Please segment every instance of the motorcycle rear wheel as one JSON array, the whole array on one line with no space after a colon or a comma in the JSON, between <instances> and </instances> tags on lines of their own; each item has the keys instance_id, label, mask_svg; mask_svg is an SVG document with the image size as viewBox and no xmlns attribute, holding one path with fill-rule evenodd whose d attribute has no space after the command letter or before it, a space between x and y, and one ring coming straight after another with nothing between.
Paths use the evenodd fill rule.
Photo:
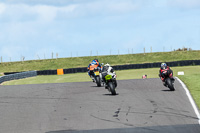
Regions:
<instances>
[{"instance_id":1,"label":"motorcycle rear wheel","mask_svg":"<svg viewBox=\"0 0 200 133\"><path fill-rule=\"evenodd\" d=\"M101 87L101 81L99 76L97 76L96 79L96 83L98 87Z\"/></svg>"},{"instance_id":2,"label":"motorcycle rear wheel","mask_svg":"<svg viewBox=\"0 0 200 133\"><path fill-rule=\"evenodd\" d=\"M110 83L109 81L108 86L110 89L112 95L116 95L115 87L113 83L111 81Z\"/></svg>"},{"instance_id":3,"label":"motorcycle rear wheel","mask_svg":"<svg viewBox=\"0 0 200 133\"><path fill-rule=\"evenodd\" d=\"M166 81L167 84L169 89L172 91L176 91L175 90L174 86L170 78L167 78Z\"/></svg>"}]
</instances>

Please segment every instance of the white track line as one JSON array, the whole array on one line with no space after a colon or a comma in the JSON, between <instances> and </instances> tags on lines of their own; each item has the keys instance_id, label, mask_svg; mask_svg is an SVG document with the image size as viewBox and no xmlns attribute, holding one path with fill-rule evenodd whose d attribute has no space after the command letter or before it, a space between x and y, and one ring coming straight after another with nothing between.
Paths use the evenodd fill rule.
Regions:
<instances>
[{"instance_id":1,"label":"white track line","mask_svg":"<svg viewBox=\"0 0 200 133\"><path fill-rule=\"evenodd\" d=\"M199 124L200 124L200 114L196 105L188 89L184 83L177 77L176 78L181 84L185 90L186 91L186 95L187 95L192 106L197 116Z\"/></svg>"}]
</instances>

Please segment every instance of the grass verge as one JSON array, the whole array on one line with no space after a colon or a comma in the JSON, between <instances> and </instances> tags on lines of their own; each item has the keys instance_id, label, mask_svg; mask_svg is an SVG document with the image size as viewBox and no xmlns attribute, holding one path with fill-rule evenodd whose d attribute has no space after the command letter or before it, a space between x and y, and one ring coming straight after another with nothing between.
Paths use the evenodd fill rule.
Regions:
<instances>
[{"instance_id":1,"label":"grass verge","mask_svg":"<svg viewBox=\"0 0 200 133\"><path fill-rule=\"evenodd\" d=\"M113 65L136 64L148 63L161 62L175 61L188 60L200 60L200 51L175 51L171 52L158 52L154 53L136 54L119 55L99 56L80 57L66 58L51 59L41 60L35 60L19 62L14 62L0 63L0 72L18 72L34 70L55 70L61 68L65 69L69 68L86 67L88 66L89 62L91 62L94 58L98 58L101 64L102 63L108 63Z\"/></svg>"}]
</instances>

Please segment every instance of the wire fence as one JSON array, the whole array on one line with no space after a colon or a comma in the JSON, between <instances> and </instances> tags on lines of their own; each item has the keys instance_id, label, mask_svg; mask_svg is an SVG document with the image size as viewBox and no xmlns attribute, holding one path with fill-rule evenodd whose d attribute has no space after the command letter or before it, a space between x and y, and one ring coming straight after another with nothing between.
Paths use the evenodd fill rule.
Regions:
<instances>
[{"instance_id":1,"label":"wire fence","mask_svg":"<svg viewBox=\"0 0 200 133\"><path fill-rule=\"evenodd\" d=\"M171 48L165 49L167 48L163 47L163 50L159 51L153 51L153 48L151 47L149 48L144 48L140 50L137 50L133 48L123 49L115 49L95 50L91 50L85 51L87 50L81 50L73 51L67 50L64 52L51 52L45 53L47 52L41 53L37 53L33 56L28 55L27 57L23 55L22 54L17 57L6 57L0 56L0 63L7 62L27 61L32 60L40 60L51 59L66 58L77 57L94 56L114 55L118 55L133 54L137 54L141 53L146 54L144 53L161 52L167 52L176 51ZM192 49L182 48L184 49L177 49L182 51L186 50L190 50Z\"/></svg>"}]
</instances>

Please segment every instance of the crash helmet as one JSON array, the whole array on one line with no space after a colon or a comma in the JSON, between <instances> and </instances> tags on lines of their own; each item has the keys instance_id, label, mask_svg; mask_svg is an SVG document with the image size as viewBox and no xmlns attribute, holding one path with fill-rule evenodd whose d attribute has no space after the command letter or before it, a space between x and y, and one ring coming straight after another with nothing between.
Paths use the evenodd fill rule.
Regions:
<instances>
[{"instance_id":1,"label":"crash helmet","mask_svg":"<svg viewBox=\"0 0 200 133\"><path fill-rule=\"evenodd\" d=\"M91 64L94 65L95 65L99 62L97 61L99 60L96 59L92 60Z\"/></svg>"},{"instance_id":2,"label":"crash helmet","mask_svg":"<svg viewBox=\"0 0 200 133\"><path fill-rule=\"evenodd\" d=\"M104 66L110 67L110 66L107 62Z\"/></svg>"},{"instance_id":3,"label":"crash helmet","mask_svg":"<svg viewBox=\"0 0 200 133\"><path fill-rule=\"evenodd\" d=\"M94 59L94 61L99 62L98 59Z\"/></svg>"},{"instance_id":4,"label":"crash helmet","mask_svg":"<svg viewBox=\"0 0 200 133\"><path fill-rule=\"evenodd\" d=\"M166 63L161 63L161 68L164 69L168 66L167 65Z\"/></svg>"}]
</instances>

